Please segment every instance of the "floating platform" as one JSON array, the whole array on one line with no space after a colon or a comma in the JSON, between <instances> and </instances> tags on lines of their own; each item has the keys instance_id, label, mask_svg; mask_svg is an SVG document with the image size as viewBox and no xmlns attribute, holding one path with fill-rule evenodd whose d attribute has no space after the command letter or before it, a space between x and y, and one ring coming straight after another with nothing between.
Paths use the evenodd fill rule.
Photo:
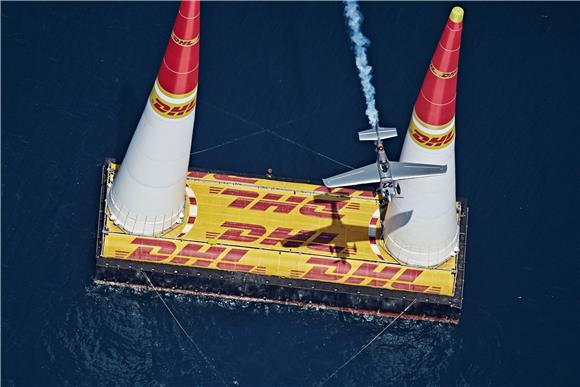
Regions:
<instances>
[{"instance_id":1,"label":"floating platform","mask_svg":"<svg viewBox=\"0 0 580 387\"><path fill-rule=\"evenodd\" d=\"M123 286L150 288L149 279L155 287L179 293L257 301L386 316L397 316L413 301L413 305L401 317L457 323L462 304L468 212L466 201L457 201L457 220L460 227L460 252L439 266L427 268L412 267L399 262L388 253L382 239L381 212L378 202L371 191L348 189L329 189L320 185L259 177L251 177L197 170L188 172L183 222L165 234L153 237L129 235L117 227L106 214L105 199L118 165L110 161L103 167L98 234L95 282Z\"/></svg>"}]
</instances>

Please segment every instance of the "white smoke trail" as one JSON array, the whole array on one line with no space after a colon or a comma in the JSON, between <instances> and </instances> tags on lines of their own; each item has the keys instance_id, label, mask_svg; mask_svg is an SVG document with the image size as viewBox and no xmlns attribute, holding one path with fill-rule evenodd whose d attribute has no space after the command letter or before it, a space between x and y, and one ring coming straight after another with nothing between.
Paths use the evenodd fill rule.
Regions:
<instances>
[{"instance_id":1,"label":"white smoke trail","mask_svg":"<svg viewBox=\"0 0 580 387\"><path fill-rule=\"evenodd\" d=\"M356 0L348 0L344 2L344 12L346 20L349 27L350 37L354 45L355 61L359 74L359 78L361 82L361 86L364 93L367 107L366 112L371 127L378 126L379 119L377 110L375 104L375 88L371 82L372 78L372 68L368 63L366 50L370 43L369 39L365 37L361 31L361 26L363 18Z\"/></svg>"}]
</instances>

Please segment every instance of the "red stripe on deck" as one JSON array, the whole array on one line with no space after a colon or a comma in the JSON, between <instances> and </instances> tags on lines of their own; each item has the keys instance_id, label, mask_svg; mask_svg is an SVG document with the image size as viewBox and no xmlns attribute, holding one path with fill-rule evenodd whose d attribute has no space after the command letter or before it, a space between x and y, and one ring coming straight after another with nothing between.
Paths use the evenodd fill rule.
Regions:
<instances>
[{"instance_id":1,"label":"red stripe on deck","mask_svg":"<svg viewBox=\"0 0 580 387\"><path fill-rule=\"evenodd\" d=\"M208 175L209 174L208 172L196 171L189 171L188 174L189 177L198 178L202 178Z\"/></svg>"},{"instance_id":2,"label":"red stripe on deck","mask_svg":"<svg viewBox=\"0 0 580 387\"><path fill-rule=\"evenodd\" d=\"M406 269L397 279L397 281L412 282L424 271L422 270L410 269Z\"/></svg>"},{"instance_id":3,"label":"red stripe on deck","mask_svg":"<svg viewBox=\"0 0 580 387\"><path fill-rule=\"evenodd\" d=\"M296 196L292 196L285 200L288 202L296 203L300 203L304 201L307 198L305 197Z\"/></svg>"},{"instance_id":4,"label":"red stripe on deck","mask_svg":"<svg viewBox=\"0 0 580 387\"><path fill-rule=\"evenodd\" d=\"M253 179L240 177L221 174L214 174L214 178L221 181L236 182L243 183L254 184L259 180Z\"/></svg>"},{"instance_id":5,"label":"red stripe on deck","mask_svg":"<svg viewBox=\"0 0 580 387\"><path fill-rule=\"evenodd\" d=\"M226 255L217 265L217 267L222 269L234 271L238 271L249 272L256 266L252 265L244 265L233 262L239 262L240 259L246 254L248 250L242 249L231 249Z\"/></svg>"},{"instance_id":6,"label":"red stripe on deck","mask_svg":"<svg viewBox=\"0 0 580 387\"><path fill-rule=\"evenodd\" d=\"M420 292L423 292L429 287L427 286L410 284L406 283L395 282L390 285L395 289L404 290Z\"/></svg>"}]
</instances>

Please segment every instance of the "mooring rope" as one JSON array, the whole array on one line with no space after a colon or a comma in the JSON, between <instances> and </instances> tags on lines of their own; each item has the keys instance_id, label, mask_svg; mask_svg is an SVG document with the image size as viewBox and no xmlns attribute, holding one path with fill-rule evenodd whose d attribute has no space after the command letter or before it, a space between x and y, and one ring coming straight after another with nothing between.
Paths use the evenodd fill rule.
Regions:
<instances>
[{"instance_id":1,"label":"mooring rope","mask_svg":"<svg viewBox=\"0 0 580 387\"><path fill-rule=\"evenodd\" d=\"M356 353L352 356L325 379L318 385L319 387L325 384L332 378L342 369L346 366L357 357L368 347L377 339L405 313L416 301L415 298L403 311L384 328L366 344Z\"/></svg>"},{"instance_id":2,"label":"mooring rope","mask_svg":"<svg viewBox=\"0 0 580 387\"><path fill-rule=\"evenodd\" d=\"M201 357L202 357L216 378L220 379L223 384L227 386L228 385L225 381L222 376L218 374L216 369L206 356L198 345L185 329L171 309L169 307L157 289L153 284L145 271L141 271L144 275L149 283L149 284L170 314L184 334L196 349Z\"/></svg>"},{"instance_id":3,"label":"mooring rope","mask_svg":"<svg viewBox=\"0 0 580 387\"><path fill-rule=\"evenodd\" d=\"M191 155L195 155L207 152L213 150L217 149L226 145L232 144L245 139L264 133L268 131L267 129L263 129L241 136L235 138L216 145L205 148L201 150L192 152Z\"/></svg>"},{"instance_id":4,"label":"mooring rope","mask_svg":"<svg viewBox=\"0 0 580 387\"><path fill-rule=\"evenodd\" d=\"M273 136L277 137L277 138L287 142L296 146L304 150L335 163L338 165L354 170L355 168L349 165L339 161L331 157L313 149L306 146L296 141L289 138L283 136L278 133L271 130L267 129L267 132Z\"/></svg>"},{"instance_id":5,"label":"mooring rope","mask_svg":"<svg viewBox=\"0 0 580 387\"><path fill-rule=\"evenodd\" d=\"M289 143L317 156L324 158L338 165L354 170L355 168L334 158L298 142L282 135L271 129L269 129L255 122L249 120L237 114L228 111L205 101L203 104L208 106L222 113L242 122L259 130L224 142L201 150L192 152L191 155L195 155L219 148L223 146L235 143L244 139L264 133L267 133L279 139ZM287 124L277 125L276 128L280 128Z\"/></svg>"}]
</instances>

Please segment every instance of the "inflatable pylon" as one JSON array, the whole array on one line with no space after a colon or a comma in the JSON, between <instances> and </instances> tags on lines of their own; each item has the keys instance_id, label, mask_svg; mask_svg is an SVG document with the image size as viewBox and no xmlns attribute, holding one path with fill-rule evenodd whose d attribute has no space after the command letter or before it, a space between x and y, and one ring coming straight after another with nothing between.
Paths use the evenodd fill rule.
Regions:
<instances>
[{"instance_id":1,"label":"inflatable pylon","mask_svg":"<svg viewBox=\"0 0 580 387\"><path fill-rule=\"evenodd\" d=\"M446 174L433 177L400 181L401 197L397 197L389 204L384 220L383 235L387 248L392 256L403 263L418 266L427 267L439 265L458 252L459 229L456 208L455 175L455 115L458 63L464 11L459 7L453 7L433 56L416 101L399 161L432 164L448 165Z\"/></svg>"},{"instance_id":2,"label":"inflatable pylon","mask_svg":"<svg viewBox=\"0 0 580 387\"><path fill-rule=\"evenodd\" d=\"M182 1L173 28L159 72L139 123L136 129L127 152L107 197L107 211L113 222L127 233L139 235L160 235L183 221L185 200L185 182L189 161L197 95L199 56L200 7L199 0L193 1Z\"/></svg>"}]
</instances>

